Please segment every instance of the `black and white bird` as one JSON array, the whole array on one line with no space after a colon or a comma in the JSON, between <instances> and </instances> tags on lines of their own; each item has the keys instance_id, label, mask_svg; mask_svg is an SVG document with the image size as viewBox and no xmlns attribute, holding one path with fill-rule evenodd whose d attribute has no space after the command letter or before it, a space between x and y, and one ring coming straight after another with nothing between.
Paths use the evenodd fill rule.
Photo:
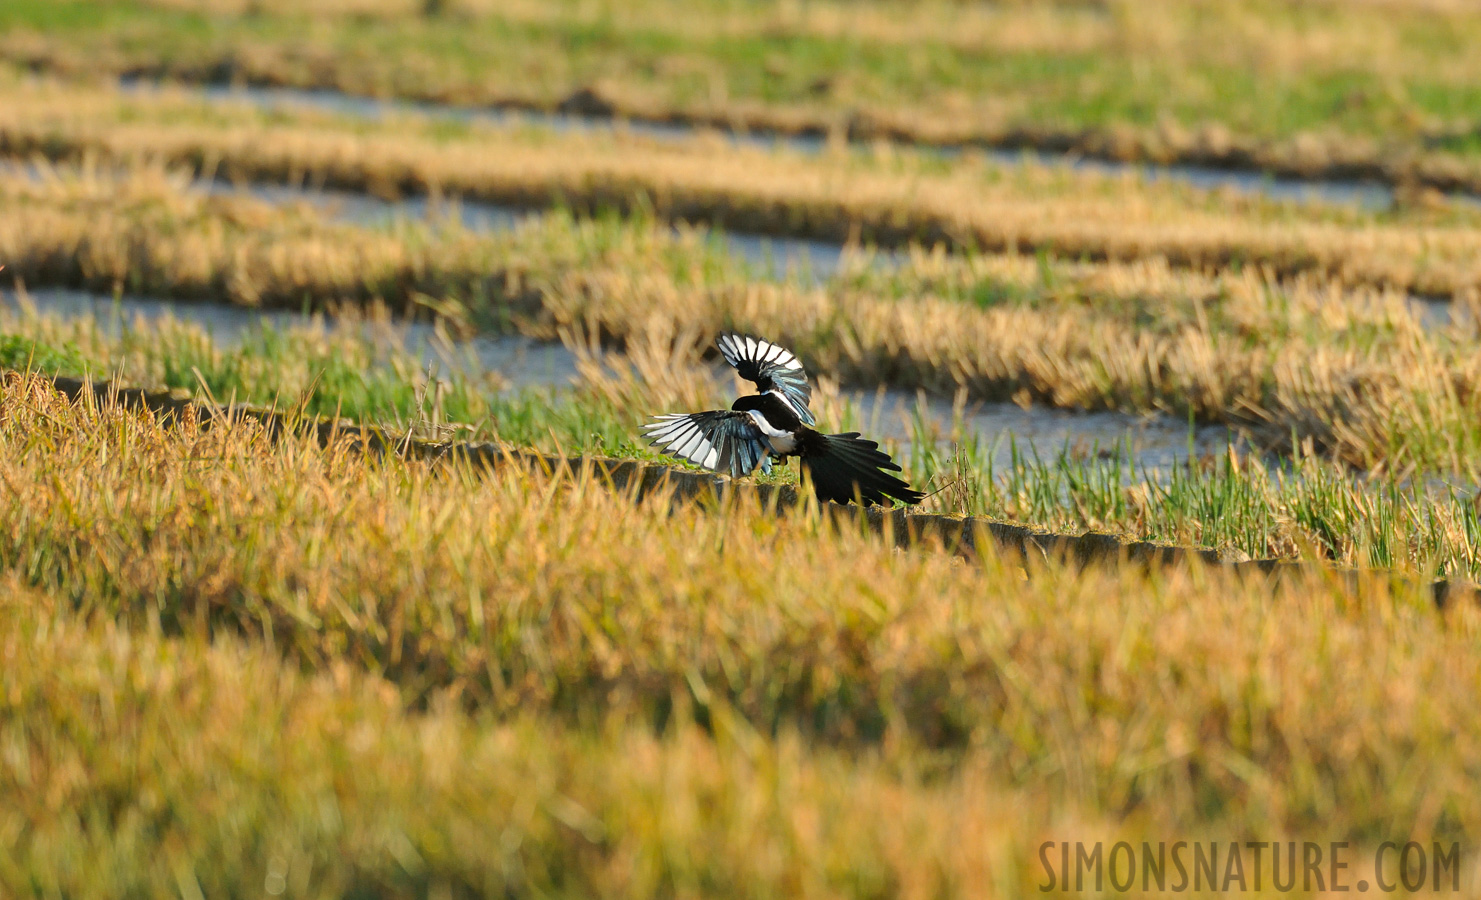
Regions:
<instances>
[{"instance_id":1,"label":"black and white bird","mask_svg":"<svg viewBox=\"0 0 1481 900\"><path fill-rule=\"evenodd\" d=\"M731 409L659 416L643 430L667 454L734 477L749 475L758 465L769 473L772 457L784 461L795 455L809 474L819 499L842 504L857 499L865 505L889 504L892 498L913 505L925 496L889 473L902 471L875 442L861 439L856 432L826 435L812 428L817 423L809 408L811 392L803 366L791 352L772 343L747 336L725 334L716 342L724 358L742 377L757 384L758 393L737 398Z\"/></svg>"}]
</instances>

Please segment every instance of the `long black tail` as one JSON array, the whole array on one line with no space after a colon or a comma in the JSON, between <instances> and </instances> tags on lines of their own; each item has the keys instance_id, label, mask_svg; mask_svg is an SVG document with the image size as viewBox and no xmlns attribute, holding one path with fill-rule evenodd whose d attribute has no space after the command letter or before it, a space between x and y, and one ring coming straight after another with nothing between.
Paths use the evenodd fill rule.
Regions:
<instances>
[{"instance_id":1,"label":"long black tail","mask_svg":"<svg viewBox=\"0 0 1481 900\"><path fill-rule=\"evenodd\" d=\"M902 470L886 453L879 450L877 442L860 439L858 433L827 435L805 428L800 431L797 454L810 475L819 500L844 504L857 499L867 506L876 504L889 505L891 497L912 505L919 502L926 496L884 470L897 472Z\"/></svg>"}]
</instances>

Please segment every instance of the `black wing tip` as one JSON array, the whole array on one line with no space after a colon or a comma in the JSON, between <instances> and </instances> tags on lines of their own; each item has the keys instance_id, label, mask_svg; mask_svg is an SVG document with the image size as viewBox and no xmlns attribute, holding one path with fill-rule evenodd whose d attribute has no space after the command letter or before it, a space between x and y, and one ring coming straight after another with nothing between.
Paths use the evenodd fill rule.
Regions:
<instances>
[{"instance_id":1,"label":"black wing tip","mask_svg":"<svg viewBox=\"0 0 1481 900\"><path fill-rule=\"evenodd\" d=\"M865 507L879 506L893 507L896 500L907 506L917 505L925 499L926 494L906 487L873 487L866 489L862 484L854 483L856 491L845 493L841 491L816 491L819 499L841 505L856 503Z\"/></svg>"}]
</instances>

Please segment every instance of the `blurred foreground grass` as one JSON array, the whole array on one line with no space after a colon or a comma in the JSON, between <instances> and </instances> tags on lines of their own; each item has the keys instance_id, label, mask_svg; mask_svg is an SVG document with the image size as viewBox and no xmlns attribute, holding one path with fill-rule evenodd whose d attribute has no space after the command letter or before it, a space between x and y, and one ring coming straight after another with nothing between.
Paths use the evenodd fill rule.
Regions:
<instances>
[{"instance_id":1,"label":"blurred foreground grass","mask_svg":"<svg viewBox=\"0 0 1481 900\"><path fill-rule=\"evenodd\" d=\"M7 374L0 400L0 705L0 830L9 849L0 876L9 891L74 896L199 892L211 896L291 886L297 895L422 896L435 892L637 896L665 893L739 896L1022 895L1040 880L1033 849L1039 840L1179 837L1349 839L1363 847L1412 834L1464 841L1481 827L1481 735L1470 712L1481 675L1474 608L1436 613L1427 594L1367 579L1354 591L1326 581L1242 582L1213 570L1123 571L962 559L924 547L907 552L805 513L776 517L742 505L713 511L634 502L590 484L510 472L491 477L263 438L251 428L163 427L137 414L69 405L38 383Z\"/></svg>"}]
</instances>

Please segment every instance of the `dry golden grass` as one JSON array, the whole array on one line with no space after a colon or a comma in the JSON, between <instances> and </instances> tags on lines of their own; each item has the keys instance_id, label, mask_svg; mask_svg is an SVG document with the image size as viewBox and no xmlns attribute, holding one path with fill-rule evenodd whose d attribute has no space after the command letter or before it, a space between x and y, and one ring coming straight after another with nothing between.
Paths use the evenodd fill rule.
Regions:
<instances>
[{"instance_id":1,"label":"dry golden grass","mask_svg":"<svg viewBox=\"0 0 1481 900\"><path fill-rule=\"evenodd\" d=\"M587 893L642 894L658 884L742 893L875 894L874 884L905 895L1021 893L1040 878L1032 850L1039 840L1179 837L1349 839L1363 845L1415 835L1459 839L1481 826L1475 779L1481 743L1471 710L1481 675L1474 608L1435 614L1428 597L1367 581L1357 593L1318 581L1272 585L1195 570L1146 574L1037 565L1028 576L992 558L969 563L926 549L903 553L872 536L836 531L814 517L636 504L593 485L510 473L433 472L418 464L369 460L306 442L267 443L251 428L164 427L135 413L70 406L41 383L6 375L0 395L0 567L41 590L0 605L0 702L6 705L0 823L14 852L0 879L81 894L194 877L207 894L290 861L309 883L395 894L444 881L473 890L554 884ZM714 737L681 724L692 714Z\"/></svg>"},{"instance_id":2,"label":"dry golden grass","mask_svg":"<svg viewBox=\"0 0 1481 900\"><path fill-rule=\"evenodd\" d=\"M0 246L9 274L32 284L85 285L106 290L119 287L176 298L224 301L247 305L314 306L337 301L362 302L378 297L410 306L415 296L454 291L465 297L497 282L500 302L518 308L521 285L506 280L498 269L517 261L490 256L501 243L466 233L445 235L434 242L425 230L397 233L326 224L306 206L283 210L256 200L211 196L186 190L189 181L150 166L121 177L85 168L80 178L65 171L39 180L15 174L0 176L7 210Z\"/></svg>"},{"instance_id":3,"label":"dry golden grass","mask_svg":"<svg viewBox=\"0 0 1481 900\"><path fill-rule=\"evenodd\" d=\"M1463 208L1419 209L1387 219L1329 208L1304 209L1236 195L1219 196L1175 186L1033 166L1007 170L972 157L951 165L884 151L877 159L837 153L820 156L733 146L723 141L658 142L635 137L478 127L461 136L436 135L425 122L353 127L311 112L266 117L243 108L212 110L180 94L126 99L115 93L44 87L22 92L0 112L0 153L71 161L90 156L121 162L152 160L229 178L326 185L385 195L431 192L520 206L562 204L577 209L650 210L665 218L712 223L740 231L896 246L916 243L999 252L1041 252L1062 258L1119 261L1154 258L1196 271L1255 266L1283 278L1305 275L1347 286L1374 286L1447 297L1474 294L1481 281L1481 231L1475 215Z\"/></svg>"}]
</instances>

